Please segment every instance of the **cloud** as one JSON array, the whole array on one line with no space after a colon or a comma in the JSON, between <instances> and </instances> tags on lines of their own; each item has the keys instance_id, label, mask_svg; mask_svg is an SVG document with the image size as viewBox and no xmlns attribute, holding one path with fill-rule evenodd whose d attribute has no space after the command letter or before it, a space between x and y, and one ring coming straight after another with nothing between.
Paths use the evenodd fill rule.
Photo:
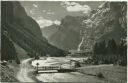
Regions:
<instances>
[{"instance_id":1,"label":"cloud","mask_svg":"<svg viewBox=\"0 0 128 83\"><path fill-rule=\"evenodd\" d=\"M44 17L39 17L38 19L37 17L37 22L40 26L41 28L45 28L44 27L52 25L54 23L50 20L42 18Z\"/></svg>"},{"instance_id":2,"label":"cloud","mask_svg":"<svg viewBox=\"0 0 128 83\"><path fill-rule=\"evenodd\" d=\"M54 12L47 12L47 14L52 15L54 15Z\"/></svg>"},{"instance_id":3,"label":"cloud","mask_svg":"<svg viewBox=\"0 0 128 83\"><path fill-rule=\"evenodd\" d=\"M59 25L60 25L61 22L57 20L53 21L51 20L45 19L42 17L40 17L36 19L37 23L41 26L39 27L43 28L54 24Z\"/></svg>"},{"instance_id":4,"label":"cloud","mask_svg":"<svg viewBox=\"0 0 128 83\"><path fill-rule=\"evenodd\" d=\"M56 21L55 19L54 24L59 25L61 24L61 22L57 20Z\"/></svg>"},{"instance_id":5,"label":"cloud","mask_svg":"<svg viewBox=\"0 0 128 83\"><path fill-rule=\"evenodd\" d=\"M44 13L47 11L45 10L41 11Z\"/></svg>"},{"instance_id":6,"label":"cloud","mask_svg":"<svg viewBox=\"0 0 128 83\"><path fill-rule=\"evenodd\" d=\"M39 5L33 4L33 6L37 8L38 6Z\"/></svg>"},{"instance_id":7,"label":"cloud","mask_svg":"<svg viewBox=\"0 0 128 83\"><path fill-rule=\"evenodd\" d=\"M33 9L29 11L31 15L32 13L32 15L36 14L36 13L35 9Z\"/></svg>"},{"instance_id":8,"label":"cloud","mask_svg":"<svg viewBox=\"0 0 128 83\"><path fill-rule=\"evenodd\" d=\"M47 14L50 15L54 15L55 13L50 10L42 10L42 12Z\"/></svg>"},{"instance_id":9,"label":"cloud","mask_svg":"<svg viewBox=\"0 0 128 83\"><path fill-rule=\"evenodd\" d=\"M61 5L62 7L66 8L67 11L72 12L79 12L88 13L92 10L91 9L88 5L82 5L78 3L74 2L69 2L65 1L67 2L62 2Z\"/></svg>"}]
</instances>

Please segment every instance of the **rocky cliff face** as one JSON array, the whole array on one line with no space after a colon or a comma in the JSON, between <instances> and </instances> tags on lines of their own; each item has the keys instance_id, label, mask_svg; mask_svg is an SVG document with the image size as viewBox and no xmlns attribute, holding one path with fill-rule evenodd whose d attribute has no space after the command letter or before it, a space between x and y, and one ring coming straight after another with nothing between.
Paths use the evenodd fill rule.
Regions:
<instances>
[{"instance_id":1,"label":"rocky cliff face","mask_svg":"<svg viewBox=\"0 0 128 83\"><path fill-rule=\"evenodd\" d=\"M112 38L117 42L115 43L119 43L122 38L126 38L127 28L127 19L126 21L127 13L127 3L125 2L106 2L100 6L97 10L93 10L91 14L88 19L83 21L82 32L83 37L81 42L79 46L79 51L80 49L83 50L92 50L92 46L93 46L95 42L99 42L104 40L107 41L108 39L112 39Z\"/></svg>"},{"instance_id":2,"label":"rocky cliff face","mask_svg":"<svg viewBox=\"0 0 128 83\"><path fill-rule=\"evenodd\" d=\"M7 31L8 35L11 39L13 41L21 47L28 52L35 51L39 53L44 53L49 54L54 56L55 55L57 56L62 55L58 53L63 53L63 50L59 49L58 48L51 45L47 42L46 37L45 39L42 35L42 33L39 26L36 22L36 21L31 18L31 17L26 14L25 10L21 5L19 2L13 1L4 1L1 3L2 9L2 34L5 31Z\"/></svg>"},{"instance_id":3,"label":"rocky cliff face","mask_svg":"<svg viewBox=\"0 0 128 83\"><path fill-rule=\"evenodd\" d=\"M61 20L61 25L59 27L58 31L53 34L49 37L49 42L58 47L66 50L77 49L78 45L80 41L80 31L82 20L85 18L81 17L75 17L71 16L67 16Z\"/></svg>"}]
</instances>

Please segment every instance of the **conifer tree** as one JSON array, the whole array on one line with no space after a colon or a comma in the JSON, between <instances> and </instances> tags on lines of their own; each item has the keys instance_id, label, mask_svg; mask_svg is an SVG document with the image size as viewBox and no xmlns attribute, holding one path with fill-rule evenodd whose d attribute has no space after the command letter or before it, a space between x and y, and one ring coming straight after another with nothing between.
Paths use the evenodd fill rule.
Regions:
<instances>
[{"instance_id":1,"label":"conifer tree","mask_svg":"<svg viewBox=\"0 0 128 83\"><path fill-rule=\"evenodd\" d=\"M13 44L9 39L8 37L3 34L2 33L1 40L1 44L2 42L1 46L2 50L1 51L1 56L2 54L1 59L4 60L14 60L15 58L16 55L17 57L15 48Z\"/></svg>"}]
</instances>

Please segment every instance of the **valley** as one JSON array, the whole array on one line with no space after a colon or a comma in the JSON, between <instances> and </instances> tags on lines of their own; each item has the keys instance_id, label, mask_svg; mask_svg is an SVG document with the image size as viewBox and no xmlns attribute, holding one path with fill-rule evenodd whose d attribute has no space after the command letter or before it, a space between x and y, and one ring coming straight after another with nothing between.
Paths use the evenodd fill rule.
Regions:
<instances>
[{"instance_id":1,"label":"valley","mask_svg":"<svg viewBox=\"0 0 128 83\"><path fill-rule=\"evenodd\" d=\"M51 1L47 2L41 1L42 2L36 1L1 1L1 44L0 54L1 62L0 60L1 66L1 82L41 82L39 83L48 82L71 82L100 83L127 83L127 2L112 2L96 1L92 2L88 1L83 2L69 1L64 2L62 1L57 1L53 2Z\"/></svg>"}]
</instances>

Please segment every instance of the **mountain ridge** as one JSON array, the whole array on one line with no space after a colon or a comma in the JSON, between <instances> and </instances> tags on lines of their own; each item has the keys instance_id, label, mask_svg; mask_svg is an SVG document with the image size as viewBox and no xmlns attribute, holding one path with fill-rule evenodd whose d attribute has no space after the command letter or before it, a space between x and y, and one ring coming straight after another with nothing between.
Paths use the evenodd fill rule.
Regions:
<instances>
[{"instance_id":1,"label":"mountain ridge","mask_svg":"<svg viewBox=\"0 0 128 83\"><path fill-rule=\"evenodd\" d=\"M47 39L46 38L42 36L42 33L39 26L36 21L31 18L31 17L26 14L25 9L21 6L19 2L15 1L11 2L6 1L2 2L2 34L5 31L9 32L8 33L8 35L12 40L26 51L29 53L30 52L37 52L41 55L43 52L45 55L48 54L52 56L65 56L64 53L65 51L58 48L48 43ZM7 11L4 11L5 10Z\"/></svg>"},{"instance_id":2,"label":"mountain ridge","mask_svg":"<svg viewBox=\"0 0 128 83\"><path fill-rule=\"evenodd\" d=\"M93 12L88 19L87 21L86 19L83 28L83 38L84 40L80 47L81 47L81 50L87 50L85 49L87 47L90 47L86 49L91 50L92 50L93 46L95 43L96 42L100 42L105 40L106 42L110 39L114 39L115 40L117 44L121 41L122 37L124 39L126 38L127 26L127 20L126 22L127 13L126 15L127 6L126 2L115 2L117 3L111 2L106 2L102 4L98 9L93 11ZM88 39L86 36L87 32L86 33L87 27L91 28L90 29L90 35L88 35ZM90 45L88 46L85 45ZM88 44L87 42L88 40ZM85 48L82 48L84 47L85 47ZM89 26L86 26L87 25Z\"/></svg>"},{"instance_id":3,"label":"mountain ridge","mask_svg":"<svg viewBox=\"0 0 128 83\"><path fill-rule=\"evenodd\" d=\"M61 23L58 27L58 28L55 32L55 33L50 36L49 37L48 39L50 43L62 49L66 50L77 49L78 45L80 41L80 32L81 24L83 19L87 17L76 16L78 17L71 16L69 15L65 16L61 21ZM48 26L51 27L47 29L51 30L52 30L52 26ZM45 28L46 30L47 28L47 27Z\"/></svg>"}]
</instances>

